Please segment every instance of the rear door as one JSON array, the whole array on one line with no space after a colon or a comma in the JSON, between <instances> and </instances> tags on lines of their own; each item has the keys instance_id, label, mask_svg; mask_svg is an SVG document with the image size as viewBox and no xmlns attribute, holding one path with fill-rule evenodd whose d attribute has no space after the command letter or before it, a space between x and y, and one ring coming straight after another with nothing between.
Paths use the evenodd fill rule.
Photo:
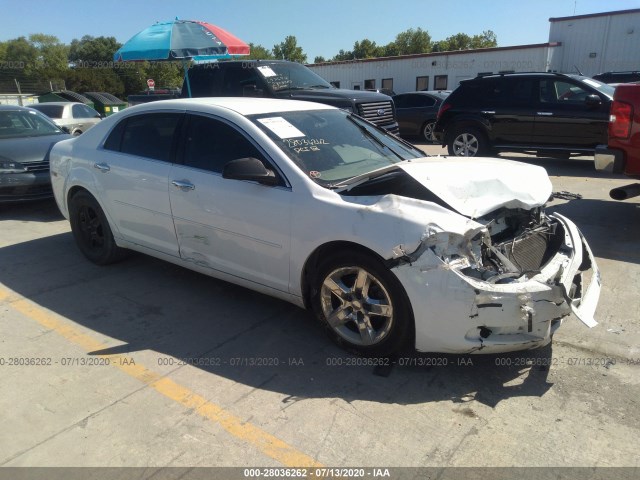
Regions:
<instances>
[{"instance_id":1,"label":"rear door","mask_svg":"<svg viewBox=\"0 0 640 480\"><path fill-rule=\"evenodd\" d=\"M538 84L536 118L534 132L535 142L542 145L553 146L566 149L577 148L592 149L598 144L607 144L607 130L609 114L609 102L592 89L581 83L568 78L542 78ZM587 97L594 94L601 98L601 103L597 105L588 105Z\"/></svg>"},{"instance_id":2,"label":"rear door","mask_svg":"<svg viewBox=\"0 0 640 480\"><path fill-rule=\"evenodd\" d=\"M292 193L283 180L279 186L267 186L254 182L223 179L222 172L225 164L234 159L252 157L259 159L270 169L275 169L261 149L239 129L222 119L203 115L189 114L182 152L182 164L176 164L171 169L169 181L170 200L181 256L185 260L286 292L289 290L289 269L291 205Z\"/></svg>"},{"instance_id":3,"label":"rear door","mask_svg":"<svg viewBox=\"0 0 640 480\"><path fill-rule=\"evenodd\" d=\"M479 108L480 114L489 125L489 134L495 145L525 145L531 142L534 127L533 102L533 79L529 77L504 77L488 80L483 82Z\"/></svg>"},{"instance_id":4,"label":"rear door","mask_svg":"<svg viewBox=\"0 0 640 480\"><path fill-rule=\"evenodd\" d=\"M128 241L174 256L178 256L178 247L170 207L168 191L168 178L175 149L176 134L184 113L176 112L155 112L126 117L112 130L102 149L92 152L92 159L96 186L100 198L106 202L105 209L121 236Z\"/></svg>"}]
</instances>

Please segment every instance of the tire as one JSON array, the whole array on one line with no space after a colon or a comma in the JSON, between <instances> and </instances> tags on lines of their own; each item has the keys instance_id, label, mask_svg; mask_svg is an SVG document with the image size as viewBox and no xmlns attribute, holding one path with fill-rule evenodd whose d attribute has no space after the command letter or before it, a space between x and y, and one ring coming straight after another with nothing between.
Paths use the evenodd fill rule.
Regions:
<instances>
[{"instance_id":1,"label":"tire","mask_svg":"<svg viewBox=\"0 0 640 480\"><path fill-rule=\"evenodd\" d=\"M74 131L72 135L75 137L80 136L83 132L79 130L75 130L77 131Z\"/></svg>"},{"instance_id":2,"label":"tire","mask_svg":"<svg viewBox=\"0 0 640 480\"><path fill-rule=\"evenodd\" d=\"M485 155L488 150L488 143L485 136L475 128L469 127L467 128L463 127L461 128L457 128L449 137L447 144L449 155L461 157L472 157Z\"/></svg>"},{"instance_id":3,"label":"tire","mask_svg":"<svg viewBox=\"0 0 640 480\"><path fill-rule=\"evenodd\" d=\"M332 340L349 352L368 357L374 356L387 357L399 352L408 346L414 335L414 321L408 297L399 281L388 268L372 256L356 252L351 252L334 256L320 265L314 283L313 309Z\"/></svg>"},{"instance_id":4,"label":"tire","mask_svg":"<svg viewBox=\"0 0 640 480\"><path fill-rule=\"evenodd\" d=\"M427 121L422 127L422 136L427 143L436 143L436 140L434 136L435 121Z\"/></svg>"},{"instance_id":5,"label":"tire","mask_svg":"<svg viewBox=\"0 0 640 480\"><path fill-rule=\"evenodd\" d=\"M117 246L107 219L102 209L94 197L86 191L80 191L71 198L69 205L69 209L71 229L76 243L81 252L92 262L99 265L105 265L119 261L126 255L126 250Z\"/></svg>"}]
</instances>

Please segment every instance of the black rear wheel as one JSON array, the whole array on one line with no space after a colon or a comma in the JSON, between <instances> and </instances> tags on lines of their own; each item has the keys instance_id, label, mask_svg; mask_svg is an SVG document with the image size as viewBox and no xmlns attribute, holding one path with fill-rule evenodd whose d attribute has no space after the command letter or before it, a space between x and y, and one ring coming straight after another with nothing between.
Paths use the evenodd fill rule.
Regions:
<instances>
[{"instance_id":1,"label":"black rear wheel","mask_svg":"<svg viewBox=\"0 0 640 480\"><path fill-rule=\"evenodd\" d=\"M114 238L107 219L100 205L92 195L85 191L80 191L71 198L69 205L70 224L74 238L79 249L91 261L99 265L104 265L121 260L125 255L126 251L116 245Z\"/></svg>"},{"instance_id":2,"label":"black rear wheel","mask_svg":"<svg viewBox=\"0 0 640 480\"><path fill-rule=\"evenodd\" d=\"M475 128L469 127L458 127L449 137L447 144L449 154L453 156L466 157L472 157L485 155L488 150L488 142L483 134Z\"/></svg>"}]
</instances>

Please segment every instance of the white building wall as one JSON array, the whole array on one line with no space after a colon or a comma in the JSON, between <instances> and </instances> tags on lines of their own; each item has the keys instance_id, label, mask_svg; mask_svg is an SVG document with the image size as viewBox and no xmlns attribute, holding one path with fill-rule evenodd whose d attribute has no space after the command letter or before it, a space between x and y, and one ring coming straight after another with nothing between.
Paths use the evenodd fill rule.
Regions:
<instances>
[{"instance_id":1,"label":"white building wall","mask_svg":"<svg viewBox=\"0 0 640 480\"><path fill-rule=\"evenodd\" d=\"M375 80L375 88L382 88L382 79L393 79L393 90L397 93L416 91L417 78L428 76L428 89L435 89L436 76L447 76L447 89L451 90L457 87L462 80L475 77L480 73L508 71L524 72L529 71L546 71L552 68L552 51L562 47L540 44L526 46L471 50L467 51L406 56L313 65L308 66L329 82L339 82L341 88L353 89L357 86L361 89L365 89L365 80Z\"/></svg>"},{"instance_id":2,"label":"white building wall","mask_svg":"<svg viewBox=\"0 0 640 480\"><path fill-rule=\"evenodd\" d=\"M596 16L568 17L561 19L551 19L549 42L561 42L563 46L558 66L558 70L562 72L575 72L576 65L584 75L590 76L608 71L640 70L640 10L630 12L606 14Z\"/></svg>"}]
</instances>

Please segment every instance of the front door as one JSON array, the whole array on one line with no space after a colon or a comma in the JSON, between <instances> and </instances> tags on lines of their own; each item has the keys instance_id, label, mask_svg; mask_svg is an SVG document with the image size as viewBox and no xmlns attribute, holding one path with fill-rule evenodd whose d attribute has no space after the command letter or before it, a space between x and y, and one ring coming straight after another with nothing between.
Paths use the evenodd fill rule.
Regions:
<instances>
[{"instance_id":1,"label":"front door","mask_svg":"<svg viewBox=\"0 0 640 480\"><path fill-rule=\"evenodd\" d=\"M542 79L539 86L539 101L536 111L536 117L534 131L534 136L537 143L556 146L560 148L581 148L590 149L601 143L607 144L607 130L609 114L609 103L604 101L597 105L588 105L587 97L595 93L584 86L566 79Z\"/></svg>"},{"instance_id":2,"label":"front door","mask_svg":"<svg viewBox=\"0 0 640 480\"><path fill-rule=\"evenodd\" d=\"M174 165L170 173L169 186L171 205L181 256L185 260L286 292L289 290L289 257L290 251L291 191L283 182L278 186L267 186L254 182L223 179L222 172L224 165L231 160L248 157L258 158L269 168L273 167L260 149L243 133L221 119L195 114L189 116L182 163Z\"/></svg>"}]
</instances>

